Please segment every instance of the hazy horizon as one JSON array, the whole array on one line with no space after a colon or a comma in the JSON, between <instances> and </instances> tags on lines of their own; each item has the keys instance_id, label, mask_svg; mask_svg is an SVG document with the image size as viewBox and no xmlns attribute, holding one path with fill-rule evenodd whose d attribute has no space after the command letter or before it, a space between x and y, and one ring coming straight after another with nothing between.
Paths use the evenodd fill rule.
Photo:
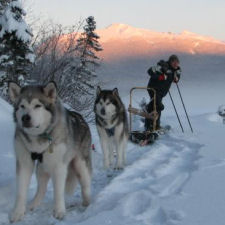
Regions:
<instances>
[{"instance_id":1,"label":"hazy horizon","mask_svg":"<svg viewBox=\"0 0 225 225\"><path fill-rule=\"evenodd\" d=\"M102 29L114 23L122 23L141 28L153 30L160 32L168 32L179 33L186 30L203 35L215 37L217 39L225 41L225 32L223 28L225 24L225 15L223 11L225 7L225 2L221 0L209 1L197 0L158 0L160 1L146 0L133 1L125 0L121 1L117 0L111 1L95 0L91 1L85 0L66 0L62 1L58 0L51 0L47 1L41 0L28 0L25 4L29 5L35 15L36 15L40 18L49 18L64 25L71 25L91 15L95 17L98 29Z\"/></svg>"}]
</instances>

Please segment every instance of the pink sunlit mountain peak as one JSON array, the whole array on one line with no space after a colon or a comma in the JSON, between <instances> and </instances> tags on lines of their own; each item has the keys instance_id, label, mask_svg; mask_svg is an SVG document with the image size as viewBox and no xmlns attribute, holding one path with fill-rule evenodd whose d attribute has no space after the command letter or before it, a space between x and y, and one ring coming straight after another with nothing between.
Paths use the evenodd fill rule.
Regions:
<instances>
[{"instance_id":1,"label":"pink sunlit mountain peak","mask_svg":"<svg viewBox=\"0 0 225 225\"><path fill-rule=\"evenodd\" d=\"M137 57L142 56L142 57L168 53L169 52L189 54L214 54L225 55L225 43L221 41L215 39L215 38L198 34L185 30L178 34L169 32L159 32L141 28L136 28L125 24L115 23L103 29L97 30L97 32L100 37L100 43L102 44L104 51L102 51L100 56L102 56L105 60L109 60L121 58Z\"/></svg>"}]
</instances>

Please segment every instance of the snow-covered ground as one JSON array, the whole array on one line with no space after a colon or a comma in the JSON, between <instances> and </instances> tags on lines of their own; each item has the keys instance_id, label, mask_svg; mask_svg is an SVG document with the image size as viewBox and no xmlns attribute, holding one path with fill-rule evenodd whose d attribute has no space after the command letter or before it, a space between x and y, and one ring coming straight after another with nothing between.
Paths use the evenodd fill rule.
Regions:
<instances>
[{"instance_id":1,"label":"snow-covered ground","mask_svg":"<svg viewBox=\"0 0 225 225\"><path fill-rule=\"evenodd\" d=\"M23 221L17 223L22 225L47 225L51 224L64 225L72 224L83 225L106 225L110 224L123 225L224 225L225 217L225 156L224 143L225 125L217 114L213 104L210 100L211 110L209 104L207 109L201 108L198 112L194 107L190 118L193 125L194 135L189 130L185 123L185 133L182 134L171 107L164 112L162 123L172 125L172 130L167 134L160 137L153 145L142 147L129 143L127 151L127 166L123 171L115 173L113 177L107 177L102 167L102 155L98 137L95 127L91 126L93 141L97 150L92 152L93 160L92 204L86 209L81 206L81 200L79 187L73 196L66 199L68 211L64 220L58 221L52 217L53 194L52 185L50 184L44 201L40 208L32 212L27 211ZM8 214L14 205L15 182L15 162L12 142L14 129L11 106L0 99L0 141L1 145L0 158L0 224L8 224ZM29 191L29 202L35 193L36 185L35 177L33 177ZM188 97L187 102L195 104L198 97L192 92ZM128 103L128 97L124 96L123 100ZM186 118L182 116L182 122Z\"/></svg>"}]
</instances>

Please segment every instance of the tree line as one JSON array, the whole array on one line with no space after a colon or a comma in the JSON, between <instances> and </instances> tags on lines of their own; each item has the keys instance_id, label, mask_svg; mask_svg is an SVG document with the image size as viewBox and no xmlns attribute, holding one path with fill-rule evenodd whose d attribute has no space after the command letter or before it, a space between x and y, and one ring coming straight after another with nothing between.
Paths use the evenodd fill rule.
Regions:
<instances>
[{"instance_id":1,"label":"tree line","mask_svg":"<svg viewBox=\"0 0 225 225\"><path fill-rule=\"evenodd\" d=\"M26 14L19 0L0 0L0 95L7 100L7 81L14 81L22 86L28 84L45 84L50 81L53 81L57 84L59 96L69 108L81 112L87 118L91 118L92 111L92 106L94 102L95 88L98 84L96 69L100 66L100 60L96 53L103 50L99 42L99 36L95 33L96 27L96 23L94 17L90 16L83 21L80 21L73 26L67 27L50 22L42 24L36 28L36 34L34 35L30 26L26 23ZM82 32L79 31L83 28Z\"/></svg>"}]
</instances>

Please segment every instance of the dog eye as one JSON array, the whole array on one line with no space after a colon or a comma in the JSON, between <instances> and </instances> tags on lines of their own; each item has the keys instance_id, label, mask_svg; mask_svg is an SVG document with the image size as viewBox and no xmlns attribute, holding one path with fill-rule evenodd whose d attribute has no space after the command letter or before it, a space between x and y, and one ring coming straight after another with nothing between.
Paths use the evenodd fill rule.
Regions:
<instances>
[{"instance_id":1,"label":"dog eye","mask_svg":"<svg viewBox=\"0 0 225 225\"><path fill-rule=\"evenodd\" d=\"M24 105L20 105L20 106L23 110L25 107Z\"/></svg>"},{"instance_id":2,"label":"dog eye","mask_svg":"<svg viewBox=\"0 0 225 225\"><path fill-rule=\"evenodd\" d=\"M38 103L37 106L36 104L34 108L36 109L41 107L40 103L39 105Z\"/></svg>"},{"instance_id":3,"label":"dog eye","mask_svg":"<svg viewBox=\"0 0 225 225\"><path fill-rule=\"evenodd\" d=\"M109 105L111 103L107 102L106 105Z\"/></svg>"}]
</instances>

